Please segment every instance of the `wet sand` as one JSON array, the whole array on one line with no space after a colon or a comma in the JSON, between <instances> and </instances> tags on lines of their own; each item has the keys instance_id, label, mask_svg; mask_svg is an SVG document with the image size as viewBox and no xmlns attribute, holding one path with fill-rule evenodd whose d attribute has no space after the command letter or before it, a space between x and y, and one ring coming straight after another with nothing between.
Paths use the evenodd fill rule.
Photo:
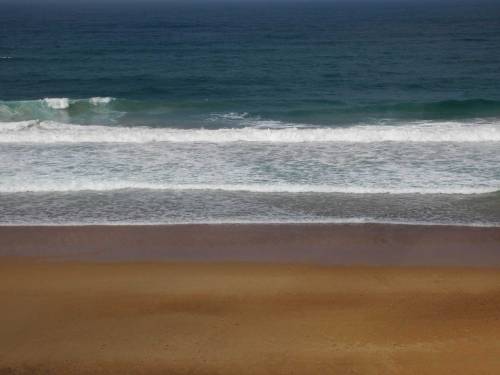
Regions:
<instances>
[{"instance_id":1,"label":"wet sand","mask_svg":"<svg viewBox=\"0 0 500 375\"><path fill-rule=\"evenodd\" d=\"M497 228L408 227L360 226L237 226L187 226L183 227L130 227L0 228L0 374L374 374L500 374L500 268L496 268L500 250ZM344 247L355 250L357 255L351 257ZM299 249L311 255L300 257ZM228 237L216 237L227 232L233 233ZM466 262L474 258L470 268Z\"/></svg>"},{"instance_id":2,"label":"wet sand","mask_svg":"<svg viewBox=\"0 0 500 375\"><path fill-rule=\"evenodd\" d=\"M477 266L481 267L500 266L500 227L425 226L421 225L353 224L235 224L229 225L175 225L153 226L74 226L32 227L0 226L0 256L32 256L55 260L128 261L230 261L314 263L324 265L406 265Z\"/></svg>"}]
</instances>

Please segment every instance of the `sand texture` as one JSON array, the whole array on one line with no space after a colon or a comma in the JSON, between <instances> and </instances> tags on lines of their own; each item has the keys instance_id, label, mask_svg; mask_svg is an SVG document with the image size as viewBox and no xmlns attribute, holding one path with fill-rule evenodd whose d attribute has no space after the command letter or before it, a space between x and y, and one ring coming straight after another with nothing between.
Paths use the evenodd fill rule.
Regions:
<instances>
[{"instance_id":1,"label":"sand texture","mask_svg":"<svg viewBox=\"0 0 500 375\"><path fill-rule=\"evenodd\" d=\"M230 263L51 262L21 259L0 258L0 374L326 374L465 374L500 374L500 270L474 268L390 267L328 267L278 264Z\"/></svg>"}]
</instances>

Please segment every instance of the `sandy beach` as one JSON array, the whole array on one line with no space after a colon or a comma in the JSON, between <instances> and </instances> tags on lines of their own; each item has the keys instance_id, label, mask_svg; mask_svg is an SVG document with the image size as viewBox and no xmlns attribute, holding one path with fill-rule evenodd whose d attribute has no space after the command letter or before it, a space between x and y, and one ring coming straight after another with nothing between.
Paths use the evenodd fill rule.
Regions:
<instances>
[{"instance_id":1,"label":"sandy beach","mask_svg":"<svg viewBox=\"0 0 500 375\"><path fill-rule=\"evenodd\" d=\"M0 375L500 375L500 0L434 1L400 0L0 0Z\"/></svg>"},{"instance_id":2,"label":"sandy beach","mask_svg":"<svg viewBox=\"0 0 500 375\"><path fill-rule=\"evenodd\" d=\"M416 262L416 255L398 258L383 249L391 248L394 255L407 244L397 236L411 238L423 229L418 227L346 227L302 227L304 240L276 241L272 261L260 249L270 248L266 226L239 226L235 232L240 240L221 245L226 240L215 236L231 227L190 227L153 228L87 227L41 228L1 228L0 295L2 302L0 325L0 374L151 374L494 374L500 372L500 269L492 267L453 266L455 256L467 249L478 254L477 259L498 261L498 228L431 228L435 242L445 249L439 238L444 235L452 243L460 238L464 248L448 249L437 261L443 265L432 265L428 257L440 247L430 247L424 235L421 241L433 251L424 252L421 260L429 265L404 265ZM354 248L367 240L380 257L371 257L359 250L356 258L346 258L339 243ZM298 259L296 251L301 247L313 249L337 265L322 266L314 263L321 258ZM151 241L142 240L143 258L133 259L140 251L134 236L147 237L156 232ZM240 259L247 253L247 261L223 261L230 247ZM193 246L196 231L203 238L205 252ZM183 261L175 250L193 250ZM282 233L300 228L295 225L276 228ZM346 240L348 231L361 228L350 242ZM374 241L368 234L376 232L384 241ZM374 259L387 265L366 266L345 264L374 264ZM314 232L322 241L316 242L306 236ZM85 248L89 251L80 260L76 254ZM54 250L47 258L40 255L49 248ZM104 247L99 251L89 245L98 243ZM461 256L459 263L466 263L467 257ZM175 241L170 235L178 231ZM344 254L337 259L331 254Z\"/></svg>"}]
</instances>

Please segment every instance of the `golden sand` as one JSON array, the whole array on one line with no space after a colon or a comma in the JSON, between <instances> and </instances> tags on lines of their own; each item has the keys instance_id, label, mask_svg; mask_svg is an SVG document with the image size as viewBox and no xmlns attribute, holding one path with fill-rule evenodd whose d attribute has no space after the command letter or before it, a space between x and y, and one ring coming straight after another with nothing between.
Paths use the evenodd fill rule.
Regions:
<instances>
[{"instance_id":1,"label":"golden sand","mask_svg":"<svg viewBox=\"0 0 500 375\"><path fill-rule=\"evenodd\" d=\"M440 374L500 374L500 270L472 268L328 267L227 263L52 263L0 258L0 374L340 374Z\"/></svg>"}]
</instances>

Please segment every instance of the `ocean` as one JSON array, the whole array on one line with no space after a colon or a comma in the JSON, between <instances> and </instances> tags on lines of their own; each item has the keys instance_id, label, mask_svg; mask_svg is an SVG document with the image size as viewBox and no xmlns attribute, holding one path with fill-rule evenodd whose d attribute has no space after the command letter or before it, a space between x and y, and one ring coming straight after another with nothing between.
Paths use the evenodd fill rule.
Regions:
<instances>
[{"instance_id":1,"label":"ocean","mask_svg":"<svg viewBox=\"0 0 500 375\"><path fill-rule=\"evenodd\" d=\"M87 2L70 4L52 1L42 3L0 1L0 224L150 224L201 223L358 222L500 225L500 2L472 1L313 2Z\"/></svg>"}]
</instances>

